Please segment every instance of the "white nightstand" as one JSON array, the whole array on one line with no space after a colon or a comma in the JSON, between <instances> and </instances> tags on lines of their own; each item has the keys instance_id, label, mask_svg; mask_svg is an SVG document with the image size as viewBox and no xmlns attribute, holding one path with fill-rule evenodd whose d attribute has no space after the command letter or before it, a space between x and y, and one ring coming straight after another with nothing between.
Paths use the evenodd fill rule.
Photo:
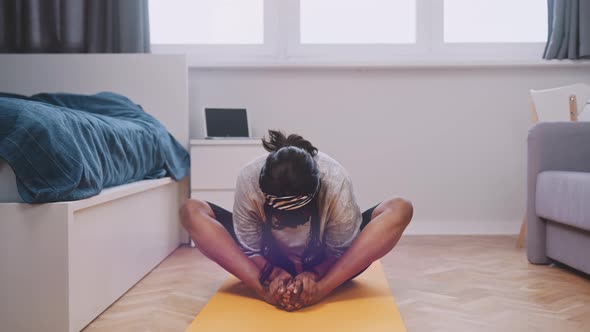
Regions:
<instances>
[{"instance_id":1,"label":"white nightstand","mask_svg":"<svg viewBox=\"0 0 590 332\"><path fill-rule=\"evenodd\" d=\"M236 179L241 168L251 161L260 156L269 153L262 147L261 138L251 139L198 139L190 141L191 167L191 198L199 199L209 201L232 212Z\"/></svg>"}]
</instances>

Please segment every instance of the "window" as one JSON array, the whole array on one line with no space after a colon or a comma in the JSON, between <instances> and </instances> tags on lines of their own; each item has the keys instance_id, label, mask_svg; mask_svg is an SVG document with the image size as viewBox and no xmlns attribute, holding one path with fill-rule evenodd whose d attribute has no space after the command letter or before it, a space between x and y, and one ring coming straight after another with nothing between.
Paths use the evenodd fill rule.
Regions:
<instances>
[{"instance_id":1,"label":"window","mask_svg":"<svg viewBox=\"0 0 590 332\"><path fill-rule=\"evenodd\" d=\"M547 35L547 1L541 0L286 0L149 0L152 46L154 52L188 53L190 65L294 64L325 63L345 64L349 63L384 64L399 61L429 61L483 58L493 60L540 59Z\"/></svg>"},{"instance_id":2,"label":"window","mask_svg":"<svg viewBox=\"0 0 590 332\"><path fill-rule=\"evenodd\" d=\"M153 0L149 2L151 38L153 44L264 44L264 15L263 0Z\"/></svg>"},{"instance_id":3,"label":"window","mask_svg":"<svg viewBox=\"0 0 590 332\"><path fill-rule=\"evenodd\" d=\"M533 0L444 0L444 42L449 43L527 43L544 42L547 37L547 1Z\"/></svg>"},{"instance_id":4,"label":"window","mask_svg":"<svg viewBox=\"0 0 590 332\"><path fill-rule=\"evenodd\" d=\"M300 0L300 40L302 44L381 44L412 43L416 42L416 15L415 0Z\"/></svg>"}]
</instances>

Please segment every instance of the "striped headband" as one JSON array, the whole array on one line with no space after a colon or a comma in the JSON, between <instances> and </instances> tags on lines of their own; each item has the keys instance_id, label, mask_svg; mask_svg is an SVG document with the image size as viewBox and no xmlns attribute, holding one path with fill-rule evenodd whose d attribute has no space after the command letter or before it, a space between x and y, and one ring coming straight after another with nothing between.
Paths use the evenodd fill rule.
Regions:
<instances>
[{"instance_id":1,"label":"striped headband","mask_svg":"<svg viewBox=\"0 0 590 332\"><path fill-rule=\"evenodd\" d=\"M315 191L311 194L295 196L282 196L282 197L269 194L264 194L265 198L265 203L272 208L285 211L289 211L298 209L306 205L312 201L318 191L319 191L320 184L319 181Z\"/></svg>"},{"instance_id":2,"label":"striped headband","mask_svg":"<svg viewBox=\"0 0 590 332\"><path fill-rule=\"evenodd\" d=\"M313 199L314 195L290 196L286 196L280 197L273 195L269 195L265 194L266 204L275 209L288 211L295 210L302 207L306 205Z\"/></svg>"}]
</instances>

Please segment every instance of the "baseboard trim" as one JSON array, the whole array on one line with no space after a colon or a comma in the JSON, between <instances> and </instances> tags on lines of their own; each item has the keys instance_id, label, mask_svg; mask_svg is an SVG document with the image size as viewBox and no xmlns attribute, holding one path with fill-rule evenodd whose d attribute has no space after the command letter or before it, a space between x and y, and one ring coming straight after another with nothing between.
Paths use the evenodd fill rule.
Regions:
<instances>
[{"instance_id":1,"label":"baseboard trim","mask_svg":"<svg viewBox=\"0 0 590 332\"><path fill-rule=\"evenodd\" d=\"M484 221L427 221L413 220L404 233L410 235L515 235L519 234L521 220Z\"/></svg>"}]
</instances>

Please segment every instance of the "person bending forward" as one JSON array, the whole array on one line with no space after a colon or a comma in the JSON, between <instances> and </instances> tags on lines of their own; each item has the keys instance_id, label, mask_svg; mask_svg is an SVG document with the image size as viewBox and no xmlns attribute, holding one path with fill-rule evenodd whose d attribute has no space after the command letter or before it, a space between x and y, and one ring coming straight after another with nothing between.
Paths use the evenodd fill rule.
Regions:
<instances>
[{"instance_id":1,"label":"person bending forward","mask_svg":"<svg viewBox=\"0 0 590 332\"><path fill-rule=\"evenodd\" d=\"M401 198L391 198L361 213L356 201L351 180L346 170L336 161L295 133L286 137L281 131L269 130L269 139L263 138L262 144L269 153L256 159L243 167L237 179L233 213L209 202L190 199L180 210L182 223L202 253L256 291L266 302L289 311L312 305L323 299L341 284L356 277L372 263L382 257L394 247L412 218L413 208L410 202Z\"/></svg>"}]
</instances>

